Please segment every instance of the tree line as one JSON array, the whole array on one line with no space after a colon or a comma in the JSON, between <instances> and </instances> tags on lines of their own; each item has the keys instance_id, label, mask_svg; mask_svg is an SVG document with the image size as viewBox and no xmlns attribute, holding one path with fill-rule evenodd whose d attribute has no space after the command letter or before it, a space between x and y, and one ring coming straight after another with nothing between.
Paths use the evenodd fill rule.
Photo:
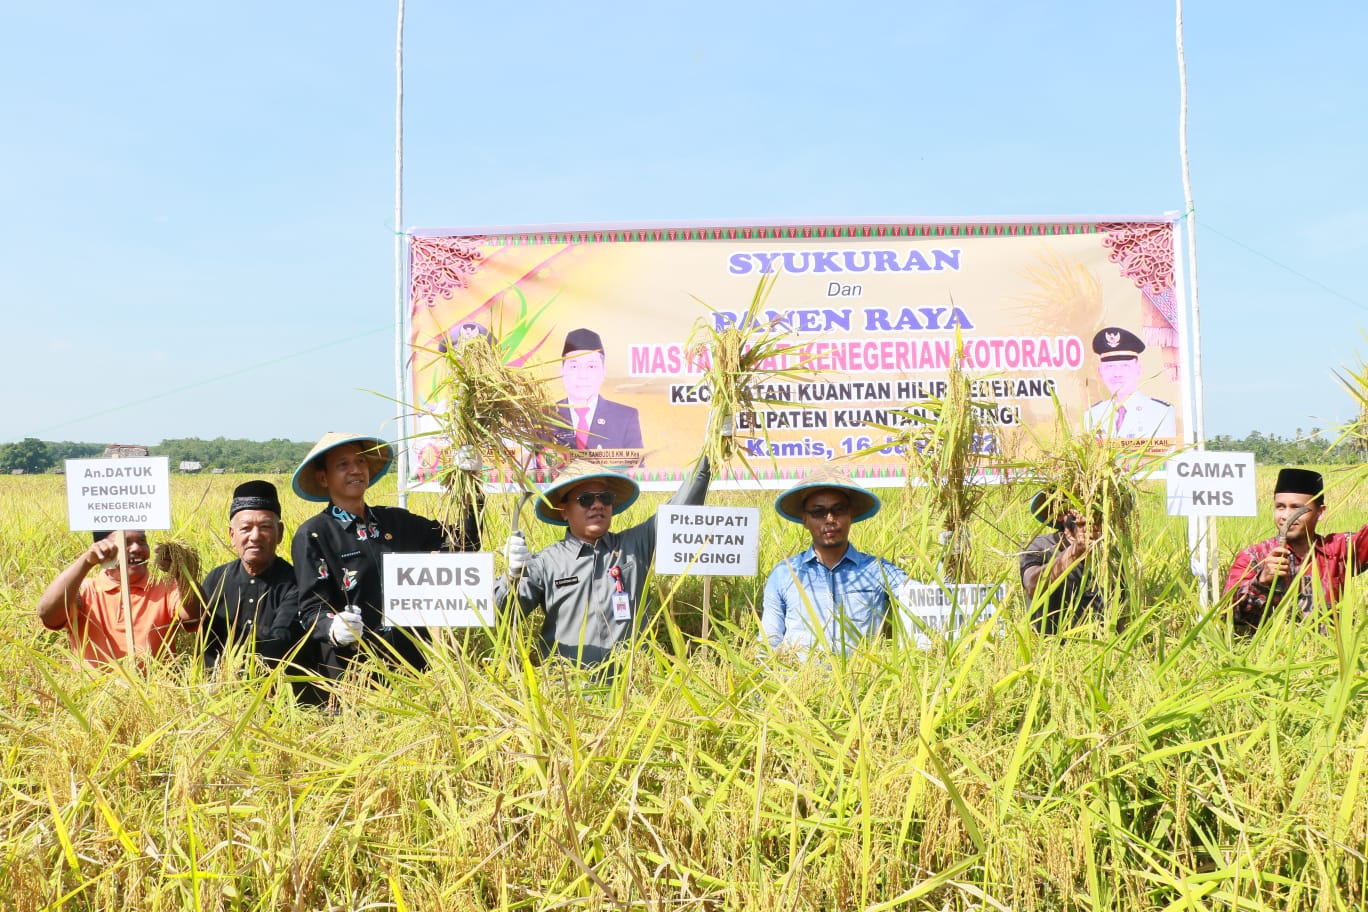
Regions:
<instances>
[{"instance_id":1,"label":"tree line","mask_svg":"<svg viewBox=\"0 0 1368 912\"><path fill-rule=\"evenodd\" d=\"M148 455L168 457L172 472L178 472L182 463L199 463L201 473L217 469L231 473L291 473L312 447L312 443L277 438L264 441L218 437L210 440L195 438L172 438L148 447ZM19 471L34 474L60 470L66 459L99 457L104 453L106 444L68 441L45 441L34 438L25 438L20 441L0 445L0 473L9 474Z\"/></svg>"},{"instance_id":2,"label":"tree line","mask_svg":"<svg viewBox=\"0 0 1368 912\"><path fill-rule=\"evenodd\" d=\"M1305 434L1299 427L1292 437L1285 438L1275 434L1264 434L1256 430L1239 439L1222 434L1207 439L1207 450L1254 453L1256 464L1285 466L1290 465L1319 465L1359 463L1365 461L1365 443L1357 440L1347 440L1337 444L1335 439L1325 437L1322 429L1316 428Z\"/></svg>"}]
</instances>

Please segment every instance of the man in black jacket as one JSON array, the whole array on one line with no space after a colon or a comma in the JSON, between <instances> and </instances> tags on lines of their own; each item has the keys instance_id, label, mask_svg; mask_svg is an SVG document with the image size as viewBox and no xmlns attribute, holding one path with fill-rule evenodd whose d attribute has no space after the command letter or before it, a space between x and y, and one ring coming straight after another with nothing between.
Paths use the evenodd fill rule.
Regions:
<instances>
[{"instance_id":1,"label":"man in black jacket","mask_svg":"<svg viewBox=\"0 0 1368 912\"><path fill-rule=\"evenodd\" d=\"M328 503L324 510L303 523L292 541L292 554L299 590L303 624L323 650L322 674L333 679L341 676L363 642L382 655L403 661L419 671L427 665L417 641L429 638L426 628L395 628L386 624L383 612L382 555L388 552L478 551L479 532L473 504L467 512L460 530L448 529L440 523L396 507L369 506L365 502L366 490L388 471L393 459L390 445L373 437L329 432L318 443L295 471L292 488L303 499Z\"/></svg>"},{"instance_id":2,"label":"man in black jacket","mask_svg":"<svg viewBox=\"0 0 1368 912\"><path fill-rule=\"evenodd\" d=\"M276 554L284 532L279 498L275 485L263 480L245 482L235 489L229 509L229 542L239 559L214 568L205 577L201 587L205 608L202 626L205 638L203 656L206 669L215 669L227 648L243 648L272 665L289 655L299 670L313 671L318 663L317 650L309 641L301 621L299 597L293 566ZM305 682L296 682L295 695L302 702L317 702L318 692Z\"/></svg>"}]
</instances>

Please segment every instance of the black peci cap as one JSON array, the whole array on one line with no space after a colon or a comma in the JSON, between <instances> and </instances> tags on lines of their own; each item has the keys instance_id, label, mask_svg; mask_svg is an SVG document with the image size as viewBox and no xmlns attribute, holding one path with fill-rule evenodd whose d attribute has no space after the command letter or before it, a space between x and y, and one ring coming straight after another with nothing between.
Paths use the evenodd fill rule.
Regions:
<instances>
[{"instance_id":1,"label":"black peci cap","mask_svg":"<svg viewBox=\"0 0 1368 912\"><path fill-rule=\"evenodd\" d=\"M234 491L229 511L229 519L242 510L265 510L281 516L281 505L276 487L272 483L262 480L252 480L239 485Z\"/></svg>"},{"instance_id":2,"label":"black peci cap","mask_svg":"<svg viewBox=\"0 0 1368 912\"><path fill-rule=\"evenodd\" d=\"M593 351L604 352L603 344L599 334L589 329L582 328L573 330L567 334L562 353L563 358L574 352L584 352Z\"/></svg>"},{"instance_id":3,"label":"black peci cap","mask_svg":"<svg viewBox=\"0 0 1368 912\"><path fill-rule=\"evenodd\" d=\"M1323 476L1319 473L1311 470L1296 468L1282 468L1278 474L1274 490L1274 495L1284 493L1303 494L1319 498L1324 492Z\"/></svg>"},{"instance_id":4,"label":"black peci cap","mask_svg":"<svg viewBox=\"0 0 1368 912\"><path fill-rule=\"evenodd\" d=\"M1117 360L1128 358L1138 358L1139 354L1145 350L1146 345L1136 334L1122 327L1105 327L1096 333L1093 339L1092 348L1102 361Z\"/></svg>"}]
</instances>

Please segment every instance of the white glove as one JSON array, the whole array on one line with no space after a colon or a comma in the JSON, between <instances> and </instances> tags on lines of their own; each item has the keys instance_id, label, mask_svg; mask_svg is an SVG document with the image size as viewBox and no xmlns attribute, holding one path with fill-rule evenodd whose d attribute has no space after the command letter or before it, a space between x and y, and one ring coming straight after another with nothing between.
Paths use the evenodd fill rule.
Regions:
<instances>
[{"instance_id":1,"label":"white glove","mask_svg":"<svg viewBox=\"0 0 1368 912\"><path fill-rule=\"evenodd\" d=\"M483 467L483 462L477 449L469 445L463 445L454 452L454 463L459 470L470 473L480 472Z\"/></svg>"},{"instance_id":2,"label":"white glove","mask_svg":"<svg viewBox=\"0 0 1368 912\"><path fill-rule=\"evenodd\" d=\"M504 554L507 566L507 573L510 578L516 579L523 572L531 558L531 553L521 532L511 534L505 545Z\"/></svg>"},{"instance_id":3,"label":"white glove","mask_svg":"<svg viewBox=\"0 0 1368 912\"><path fill-rule=\"evenodd\" d=\"M364 622L360 611L350 606L345 610L334 615L329 632L329 639L334 645L343 647L354 646L364 632Z\"/></svg>"}]
</instances>

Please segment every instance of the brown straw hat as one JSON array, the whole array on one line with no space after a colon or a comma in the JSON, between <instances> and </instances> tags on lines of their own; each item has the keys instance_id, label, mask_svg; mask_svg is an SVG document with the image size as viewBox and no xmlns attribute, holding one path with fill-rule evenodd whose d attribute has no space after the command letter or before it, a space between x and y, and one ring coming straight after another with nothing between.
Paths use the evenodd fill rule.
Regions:
<instances>
[{"instance_id":1,"label":"brown straw hat","mask_svg":"<svg viewBox=\"0 0 1368 912\"><path fill-rule=\"evenodd\" d=\"M319 483L315 474L315 461L332 449L345 444L355 443L361 446L370 469L369 487L386 474L393 461L393 450L387 442L372 436L335 432L328 432L315 445L293 473L292 488L296 495L305 500L325 503L330 499L328 493Z\"/></svg>"},{"instance_id":2,"label":"brown straw hat","mask_svg":"<svg viewBox=\"0 0 1368 912\"><path fill-rule=\"evenodd\" d=\"M536 502L535 512L539 519L548 524L560 526L567 526L561 506L570 489L587 481L599 482L604 489L612 492L617 496L613 509L615 513L623 511L632 505L639 496L639 487L633 479L615 471L607 470L587 460L579 459L568 464L553 482L543 488Z\"/></svg>"},{"instance_id":3,"label":"brown straw hat","mask_svg":"<svg viewBox=\"0 0 1368 912\"><path fill-rule=\"evenodd\" d=\"M808 495L819 490L838 490L848 496L852 513L852 522L859 522L872 517L878 513L881 507L881 500L870 491L855 482L842 470L824 465L808 474L803 481L779 495L775 501L775 509L781 516L795 523L803 523L803 505Z\"/></svg>"}]
</instances>

